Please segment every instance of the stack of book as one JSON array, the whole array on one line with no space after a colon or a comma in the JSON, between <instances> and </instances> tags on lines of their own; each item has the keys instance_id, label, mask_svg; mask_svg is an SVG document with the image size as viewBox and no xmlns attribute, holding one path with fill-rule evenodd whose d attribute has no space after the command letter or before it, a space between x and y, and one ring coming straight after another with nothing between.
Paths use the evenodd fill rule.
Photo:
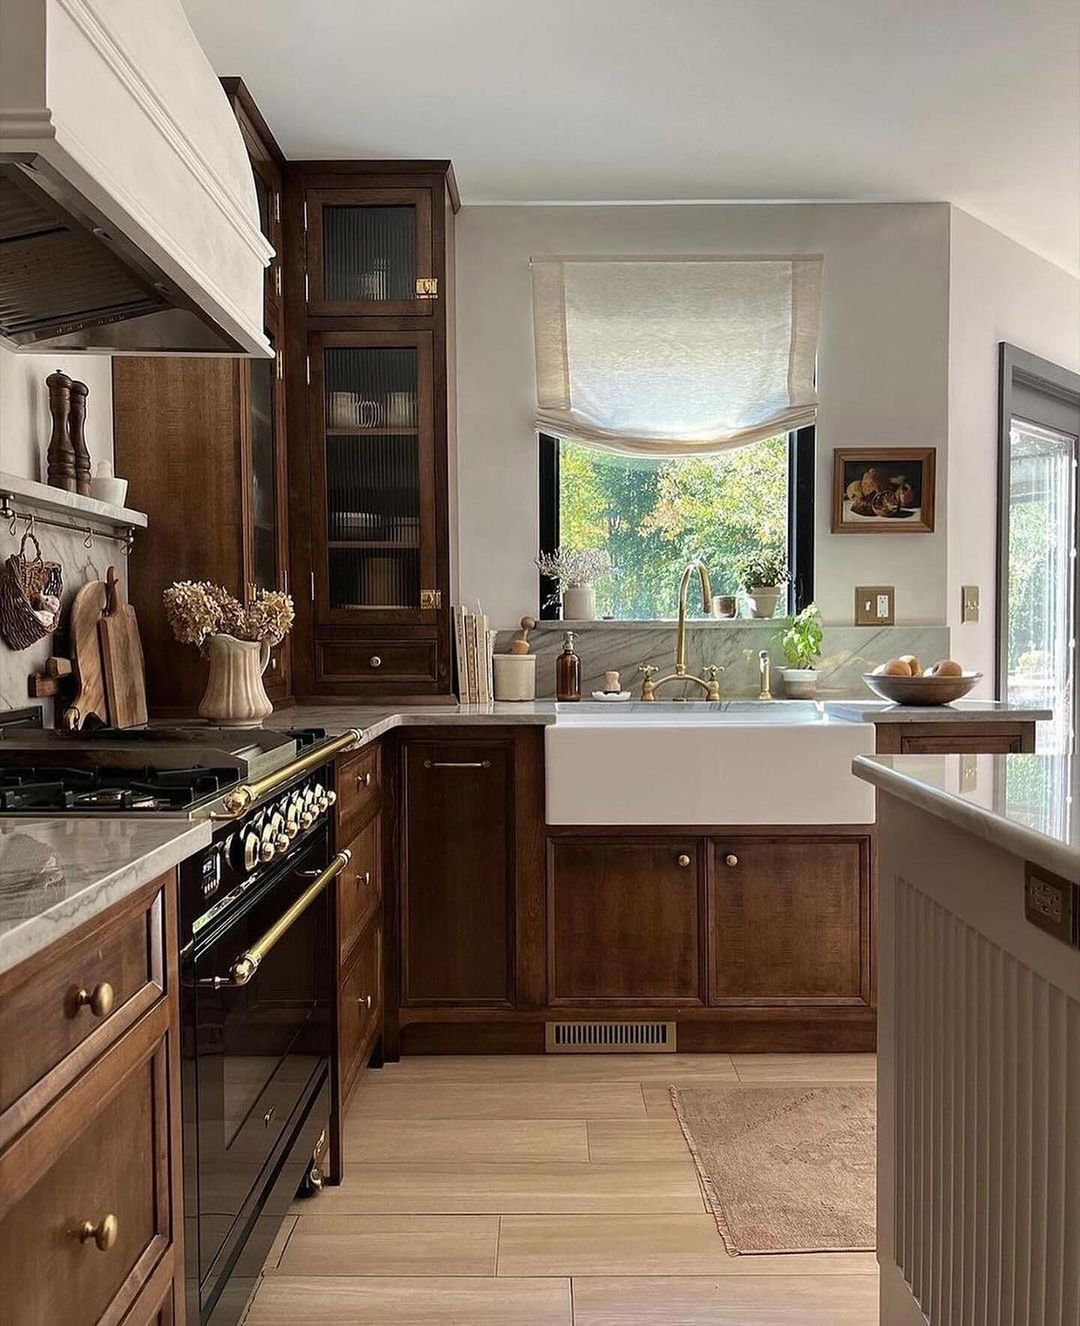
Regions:
<instances>
[{"instance_id":1,"label":"stack of book","mask_svg":"<svg viewBox=\"0 0 1080 1326\"><path fill-rule=\"evenodd\" d=\"M458 697L462 704L486 704L493 700L492 663L497 631L488 628L488 619L479 606L474 613L462 604L453 608Z\"/></svg>"}]
</instances>

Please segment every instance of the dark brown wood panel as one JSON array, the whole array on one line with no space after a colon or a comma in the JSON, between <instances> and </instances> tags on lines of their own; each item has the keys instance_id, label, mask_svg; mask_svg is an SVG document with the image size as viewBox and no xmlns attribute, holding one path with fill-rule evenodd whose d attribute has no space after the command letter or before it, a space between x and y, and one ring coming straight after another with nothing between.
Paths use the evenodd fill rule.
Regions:
<instances>
[{"instance_id":1,"label":"dark brown wood panel","mask_svg":"<svg viewBox=\"0 0 1080 1326\"><path fill-rule=\"evenodd\" d=\"M876 751L880 754L997 754L1035 751L1035 723L1018 721L1000 722L969 722L949 721L924 723L880 723L876 725Z\"/></svg>"},{"instance_id":2,"label":"dark brown wood panel","mask_svg":"<svg viewBox=\"0 0 1080 1326\"><path fill-rule=\"evenodd\" d=\"M625 842L608 839L557 840L551 844L548 871L548 983L550 1004L604 1002L673 1004L701 1002L700 956L703 932L704 844L696 838Z\"/></svg>"},{"instance_id":3,"label":"dark brown wood panel","mask_svg":"<svg viewBox=\"0 0 1080 1326\"><path fill-rule=\"evenodd\" d=\"M358 688L387 690L402 682L435 682L438 676L437 657L437 638L425 639L366 639L355 641L316 639L317 681L332 683L349 682Z\"/></svg>"},{"instance_id":4,"label":"dark brown wood panel","mask_svg":"<svg viewBox=\"0 0 1080 1326\"><path fill-rule=\"evenodd\" d=\"M381 900L380 847L381 824L378 818L373 818L348 845L352 855L350 862L337 879L339 960L343 965L347 963L370 918Z\"/></svg>"},{"instance_id":5,"label":"dark brown wood panel","mask_svg":"<svg viewBox=\"0 0 1080 1326\"><path fill-rule=\"evenodd\" d=\"M378 810L382 792L382 759L380 743L363 747L338 761L336 775L337 807L337 845L341 847L349 844L367 819L371 818Z\"/></svg>"},{"instance_id":6,"label":"dark brown wood panel","mask_svg":"<svg viewBox=\"0 0 1080 1326\"><path fill-rule=\"evenodd\" d=\"M515 812L512 768L513 742L469 739L417 741L410 738L403 742L404 775L403 848L401 891L402 965L402 1003L512 1003L514 947L514 852Z\"/></svg>"},{"instance_id":7,"label":"dark brown wood panel","mask_svg":"<svg viewBox=\"0 0 1080 1326\"><path fill-rule=\"evenodd\" d=\"M362 937L351 965L343 976L339 993L340 1024L339 1048L343 1103L347 1099L377 1036L383 1010L382 993L383 984L382 927L376 919Z\"/></svg>"},{"instance_id":8,"label":"dark brown wood panel","mask_svg":"<svg viewBox=\"0 0 1080 1326\"><path fill-rule=\"evenodd\" d=\"M169 1074L169 1009L161 1002L97 1062L73 1090L0 1155L0 1284L20 1286L20 1292L7 1294L5 1320L16 1326L63 1321L74 1326L121 1318L161 1259L172 1254L173 1198ZM110 1215L115 1219L114 1241L106 1249L77 1236L84 1221L101 1231L102 1242L108 1242L102 1222Z\"/></svg>"},{"instance_id":9,"label":"dark brown wood panel","mask_svg":"<svg viewBox=\"0 0 1080 1326\"><path fill-rule=\"evenodd\" d=\"M172 886L172 876L166 876L102 915L63 944L48 949L0 977L0 1147L5 1144L165 993L165 960L163 927L164 891Z\"/></svg>"},{"instance_id":10,"label":"dark brown wood panel","mask_svg":"<svg viewBox=\"0 0 1080 1326\"><path fill-rule=\"evenodd\" d=\"M709 999L712 1004L746 1004L775 1001L795 1003L868 1003L870 999L870 930L869 839L789 838L770 840L766 837L733 837L712 841L709 898Z\"/></svg>"}]
</instances>

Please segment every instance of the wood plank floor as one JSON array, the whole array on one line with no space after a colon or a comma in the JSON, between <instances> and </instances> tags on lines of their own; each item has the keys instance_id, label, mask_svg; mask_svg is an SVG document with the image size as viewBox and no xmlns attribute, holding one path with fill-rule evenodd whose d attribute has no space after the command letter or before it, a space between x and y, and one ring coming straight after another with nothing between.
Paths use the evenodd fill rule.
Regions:
<instances>
[{"instance_id":1,"label":"wood plank floor","mask_svg":"<svg viewBox=\"0 0 1080 1326\"><path fill-rule=\"evenodd\" d=\"M770 1084L873 1080L872 1055L617 1056L410 1058L368 1075L353 1103L346 1126L347 1170L344 1183L294 1207L269 1257L244 1326L682 1326L876 1326L877 1272L873 1254L728 1255L707 1210L668 1096L669 1084Z\"/></svg>"}]
</instances>

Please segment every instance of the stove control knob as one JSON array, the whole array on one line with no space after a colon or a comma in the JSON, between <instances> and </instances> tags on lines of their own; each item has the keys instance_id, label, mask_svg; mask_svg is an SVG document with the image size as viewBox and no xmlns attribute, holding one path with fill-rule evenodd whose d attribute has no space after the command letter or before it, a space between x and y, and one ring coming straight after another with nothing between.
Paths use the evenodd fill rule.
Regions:
<instances>
[{"instance_id":1,"label":"stove control knob","mask_svg":"<svg viewBox=\"0 0 1080 1326\"><path fill-rule=\"evenodd\" d=\"M259 847L259 861L264 864L271 862L276 854L274 845L272 841L262 841Z\"/></svg>"},{"instance_id":2,"label":"stove control knob","mask_svg":"<svg viewBox=\"0 0 1080 1326\"><path fill-rule=\"evenodd\" d=\"M284 832L278 832L274 839L274 845L278 854L282 854L289 849L291 838Z\"/></svg>"},{"instance_id":3,"label":"stove control knob","mask_svg":"<svg viewBox=\"0 0 1080 1326\"><path fill-rule=\"evenodd\" d=\"M332 807L337 801L337 795L335 791L331 790L326 793L327 804Z\"/></svg>"},{"instance_id":4,"label":"stove control knob","mask_svg":"<svg viewBox=\"0 0 1080 1326\"><path fill-rule=\"evenodd\" d=\"M290 841L296 837L300 829L299 821L294 814L291 807L284 826L284 833Z\"/></svg>"},{"instance_id":5,"label":"stove control knob","mask_svg":"<svg viewBox=\"0 0 1080 1326\"><path fill-rule=\"evenodd\" d=\"M315 814L310 810L306 810L302 813L300 821L302 829L306 830L315 822Z\"/></svg>"},{"instance_id":6,"label":"stove control knob","mask_svg":"<svg viewBox=\"0 0 1080 1326\"><path fill-rule=\"evenodd\" d=\"M240 845L242 854L242 867L247 872L254 870L260 859L260 841L258 836L252 829L244 834Z\"/></svg>"}]
</instances>

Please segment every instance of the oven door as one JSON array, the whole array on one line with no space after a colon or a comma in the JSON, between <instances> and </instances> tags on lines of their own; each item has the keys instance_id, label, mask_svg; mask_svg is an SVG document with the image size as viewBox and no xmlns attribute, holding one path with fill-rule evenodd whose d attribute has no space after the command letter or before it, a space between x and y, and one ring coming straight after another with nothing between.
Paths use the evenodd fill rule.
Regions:
<instances>
[{"instance_id":1,"label":"oven door","mask_svg":"<svg viewBox=\"0 0 1080 1326\"><path fill-rule=\"evenodd\" d=\"M297 1110L327 1066L330 1050L330 887L328 881L295 916L289 914L327 870L328 848L325 830L252 891L253 895L193 938L191 984L194 1009L194 1094L198 1160L194 1177L197 1184L199 1283L205 1287L234 1254L251 1216L248 1199L259 1187ZM253 975L248 954L259 954Z\"/></svg>"}]
</instances>

